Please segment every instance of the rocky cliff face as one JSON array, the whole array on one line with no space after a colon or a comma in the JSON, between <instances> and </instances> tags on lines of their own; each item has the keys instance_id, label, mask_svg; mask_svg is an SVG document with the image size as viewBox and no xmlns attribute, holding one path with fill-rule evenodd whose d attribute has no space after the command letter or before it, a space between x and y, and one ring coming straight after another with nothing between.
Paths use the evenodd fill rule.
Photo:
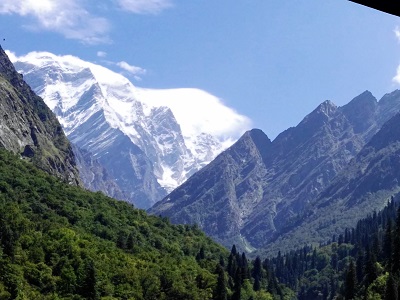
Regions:
<instances>
[{"instance_id":1,"label":"rocky cliff face","mask_svg":"<svg viewBox=\"0 0 400 300\"><path fill-rule=\"evenodd\" d=\"M247 221L257 204L262 201L265 184L263 180L268 172L263 162L263 157L260 149L266 150L270 146L271 142L261 130L255 129L245 133L233 146L221 154L210 164L198 172L162 201L156 204L149 212L170 216L175 223L197 223L209 234L222 240L229 239L240 234L240 230Z\"/></svg>"},{"instance_id":2,"label":"rocky cliff face","mask_svg":"<svg viewBox=\"0 0 400 300\"><path fill-rule=\"evenodd\" d=\"M325 101L296 126L281 133L274 141L257 145L245 136L230 148L221 154L207 167L193 176L184 184L152 208L151 213L169 216L173 222L198 223L206 232L228 245L234 241L249 249L268 247L272 249L275 242L282 240L282 236L293 237L293 228L300 228L309 214L313 214L313 210L320 196L334 181L341 174L346 174L351 163L375 133L377 133L384 122L393 116L400 106L400 96L397 91L383 97L379 102L368 92L363 93L343 107L338 107L329 101ZM227 226L210 228L211 224L218 223L225 215ZM247 159L230 159L232 153L238 153ZM244 170L252 175L243 181L242 176ZM201 213L201 221L193 208L198 206ZM283 245L290 249L290 238L288 238ZM228 185L225 178L234 178ZM327 230L324 238L331 238ZM329 214L329 209L320 215ZM228 204L232 202L239 204L233 206ZM328 201L337 196L332 195Z\"/></svg>"},{"instance_id":3,"label":"rocky cliff face","mask_svg":"<svg viewBox=\"0 0 400 300\"><path fill-rule=\"evenodd\" d=\"M108 191L108 196L117 199L123 199L129 197L126 195L120 190L119 186L115 183L115 179L110 176L107 171L99 161L93 158L93 154L91 152L82 149L72 144L72 148L75 156L76 162L79 172L80 178L83 184L83 186L92 191Z\"/></svg>"},{"instance_id":4,"label":"rocky cliff face","mask_svg":"<svg viewBox=\"0 0 400 300\"><path fill-rule=\"evenodd\" d=\"M386 123L381 128L349 163L316 198L312 200L307 208L297 213L297 224L271 242L266 249L260 252L276 253L281 249L289 249L304 246L304 240L310 243L317 243L325 242L339 232L343 232L347 228L355 227L357 221L376 211L382 210L391 197L400 194L400 115L396 115ZM305 237L304 239L298 237Z\"/></svg>"},{"instance_id":5,"label":"rocky cliff face","mask_svg":"<svg viewBox=\"0 0 400 300\"><path fill-rule=\"evenodd\" d=\"M78 171L75 162L75 158L71 146L64 133L60 124L55 116L40 97L35 94L24 80L21 74L17 73L13 65L4 51L0 47L0 145L8 150L21 155L21 157L31 161L39 168L72 184L80 184Z\"/></svg>"}]
</instances>

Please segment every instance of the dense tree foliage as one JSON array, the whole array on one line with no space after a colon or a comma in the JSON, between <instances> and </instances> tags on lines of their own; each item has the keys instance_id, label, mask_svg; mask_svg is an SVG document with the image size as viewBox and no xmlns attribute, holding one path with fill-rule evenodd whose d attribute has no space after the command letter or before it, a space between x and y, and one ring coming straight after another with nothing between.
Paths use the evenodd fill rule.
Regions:
<instances>
[{"instance_id":1,"label":"dense tree foliage","mask_svg":"<svg viewBox=\"0 0 400 300\"><path fill-rule=\"evenodd\" d=\"M278 284L276 279L259 259L252 263L235 249L231 254L202 233L197 226L181 225L171 225L168 219L147 215L144 211L136 209L127 203L109 198L100 193L89 192L77 187L68 185L36 168L31 164L4 150L0 150L0 299L198 299L245 299L279 299L292 292Z\"/></svg>"},{"instance_id":2,"label":"dense tree foliage","mask_svg":"<svg viewBox=\"0 0 400 300\"><path fill-rule=\"evenodd\" d=\"M48 175L9 152L0 149L0 299L212 299L231 300L280 299L398 299L400 283L400 213L394 200L389 201L385 209L358 222L355 228L346 230L327 244L316 247L307 246L299 250L264 259L257 257L251 261L233 245L230 253L207 237L196 226L184 225L171 225L168 219L149 215L127 203L111 199L100 193L94 193L63 183L58 179Z\"/></svg>"},{"instance_id":3,"label":"dense tree foliage","mask_svg":"<svg viewBox=\"0 0 400 300\"><path fill-rule=\"evenodd\" d=\"M67 185L52 177L38 170L30 164L5 151L0 152L0 299L180 299L206 299L211 298L217 282L217 275L213 273L221 255L227 257L227 252L208 238L195 226L171 225L167 219L147 215L144 211L135 209L127 203L113 200L100 193L92 193L79 188ZM196 262L196 254L201 253L201 260Z\"/></svg>"},{"instance_id":4,"label":"dense tree foliage","mask_svg":"<svg viewBox=\"0 0 400 300\"><path fill-rule=\"evenodd\" d=\"M400 211L393 197L384 210L378 213L375 212L368 217L359 221L355 229L347 229L337 237L333 236L332 241L318 247L308 247L282 255L280 253L274 258L265 260L271 271L275 272L278 280L296 292L298 299L397 299L400 287Z\"/></svg>"}]
</instances>

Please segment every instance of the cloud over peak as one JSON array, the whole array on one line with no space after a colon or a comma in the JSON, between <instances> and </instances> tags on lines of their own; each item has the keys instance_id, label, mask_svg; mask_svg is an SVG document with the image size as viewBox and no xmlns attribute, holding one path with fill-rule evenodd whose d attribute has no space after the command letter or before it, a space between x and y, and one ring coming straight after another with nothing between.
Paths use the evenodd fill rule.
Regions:
<instances>
[{"instance_id":1,"label":"cloud over peak","mask_svg":"<svg viewBox=\"0 0 400 300\"><path fill-rule=\"evenodd\" d=\"M132 65L131 65L124 61L122 61L115 64L120 67L122 69L133 75L136 75L135 79L140 80L140 76L139 78L138 75L144 75L146 72L146 70L140 67L139 67Z\"/></svg>"}]
</instances>

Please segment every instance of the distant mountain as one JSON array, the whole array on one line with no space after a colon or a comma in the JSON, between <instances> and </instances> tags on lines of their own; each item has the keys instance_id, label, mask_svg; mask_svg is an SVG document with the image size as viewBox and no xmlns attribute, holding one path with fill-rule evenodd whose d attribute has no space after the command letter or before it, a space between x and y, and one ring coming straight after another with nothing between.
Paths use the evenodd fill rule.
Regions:
<instances>
[{"instance_id":1,"label":"distant mountain","mask_svg":"<svg viewBox=\"0 0 400 300\"><path fill-rule=\"evenodd\" d=\"M342 214L341 223L337 221L337 227L356 223L355 215L346 214L344 205L335 193L326 197L324 201L338 204L330 209L315 211L315 207L321 204L322 195L330 189L336 190L347 181L345 180L335 187L330 187L339 177L349 173L354 160L365 151L368 141L373 142L383 123L393 117L400 108L400 92L396 91L383 97L379 103L368 90L343 107L338 107L330 101L325 101L301 121L298 125L283 132L272 142L259 130L253 130L247 133L206 167L198 172L182 185L153 207L149 212L169 216L174 223L197 223L208 233L228 246L234 242L249 250L257 248L280 249L290 249L308 242L319 242L329 238L336 225L331 226L329 231L311 234L312 230L320 230L322 226L302 227L310 215L315 215L322 221L330 214ZM379 208L386 203L386 198L389 193L383 193L370 209ZM302 230L307 227L308 235L294 235L295 229ZM372 210L362 209L357 217L362 217ZM352 194L355 202L360 201L358 194ZM307 236L314 235L314 239ZM350 190L355 190L353 185Z\"/></svg>"},{"instance_id":2,"label":"distant mountain","mask_svg":"<svg viewBox=\"0 0 400 300\"><path fill-rule=\"evenodd\" d=\"M20 74L16 72L15 68L2 48L0 48L0 147L18 154L23 158L30 161L41 169L71 184L76 185L80 184L79 176L73 152L71 146L64 133L61 126L56 117L46 105L42 99L33 92Z\"/></svg>"},{"instance_id":3,"label":"distant mountain","mask_svg":"<svg viewBox=\"0 0 400 300\"><path fill-rule=\"evenodd\" d=\"M59 56L43 52L33 52L24 57L14 57L13 61L16 68L38 94L42 96L46 103L57 116L71 142L79 148L90 152L106 171L110 179L114 181L124 195L123 199L143 208L148 208L187 179L191 175L209 163L216 155L229 146L249 123L248 119L226 107L215 97L202 91L194 89L152 90L135 87L128 79L101 66L87 62L71 56ZM219 116L205 116L205 109L219 115L221 125L225 123L224 127L214 125ZM99 187L108 185L100 182L92 184ZM112 191L104 191L114 197ZM80 172L85 175L91 172ZM226 127L233 124L233 128Z\"/></svg>"}]
</instances>

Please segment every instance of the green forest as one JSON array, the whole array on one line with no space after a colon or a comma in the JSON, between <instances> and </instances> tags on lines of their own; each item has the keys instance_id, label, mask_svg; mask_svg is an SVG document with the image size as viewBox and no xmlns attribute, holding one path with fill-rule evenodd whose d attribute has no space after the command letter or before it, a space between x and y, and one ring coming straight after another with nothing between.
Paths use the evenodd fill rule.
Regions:
<instances>
[{"instance_id":1,"label":"green forest","mask_svg":"<svg viewBox=\"0 0 400 300\"><path fill-rule=\"evenodd\" d=\"M222 299L275 299L280 299L284 292L274 295L266 290L253 289L254 278L249 274L251 265L244 254L230 267L231 273L225 271L228 265L229 252L211 240L195 226L170 224L168 219L149 215L125 202L114 200L99 193L90 192L78 187L69 185L39 170L31 164L5 150L0 151L0 299ZM240 278L238 270L246 274Z\"/></svg>"},{"instance_id":2,"label":"green forest","mask_svg":"<svg viewBox=\"0 0 400 300\"><path fill-rule=\"evenodd\" d=\"M167 218L151 216L127 203L63 183L58 179L39 170L30 163L7 151L0 149L0 299L216 299L220 300L305 299L398 299L400 271L400 216L396 202L392 199L384 210L358 222L356 228L349 229L325 244L318 247L307 246L301 249L287 253L280 252L276 257L256 258L250 259L233 245L230 252L207 237L194 225L172 225Z\"/></svg>"},{"instance_id":3,"label":"green forest","mask_svg":"<svg viewBox=\"0 0 400 300\"><path fill-rule=\"evenodd\" d=\"M334 237L327 243L316 248L308 247L282 255L279 253L277 257L267 259L267 263L274 270L278 280L295 291L299 300L318 299L376 299L397 300L399 295L400 263L400 211L393 197L381 212L375 212L366 218L359 221L356 227L351 229L346 229L344 233Z\"/></svg>"}]
</instances>

